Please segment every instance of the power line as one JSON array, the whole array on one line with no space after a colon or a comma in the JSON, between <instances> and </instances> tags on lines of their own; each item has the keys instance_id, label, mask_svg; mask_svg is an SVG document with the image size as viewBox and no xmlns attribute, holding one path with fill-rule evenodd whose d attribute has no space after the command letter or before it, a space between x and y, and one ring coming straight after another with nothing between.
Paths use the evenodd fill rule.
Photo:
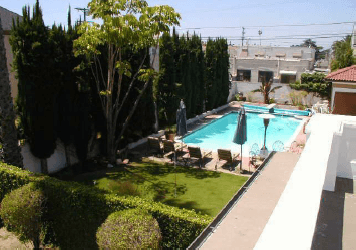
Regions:
<instances>
[{"instance_id":1,"label":"power line","mask_svg":"<svg viewBox=\"0 0 356 250\"><path fill-rule=\"evenodd\" d=\"M322 26L333 25L348 24L352 24L355 22L334 22L332 23L320 23L300 24L289 24L275 25L255 26L249 26L239 27L235 26L215 27L194 27L182 28L178 28L178 30L183 30L202 29L238 29L261 28L265 28L284 27L294 27L313 26Z\"/></svg>"},{"instance_id":2,"label":"power line","mask_svg":"<svg viewBox=\"0 0 356 250\"><path fill-rule=\"evenodd\" d=\"M306 34L300 35L302 34L295 35L281 36L269 37L261 38L262 40L271 39L276 39L293 38L297 39L310 38L317 38L322 36L337 37L350 35L352 33L329 33L327 34ZM244 36L224 36L224 38L234 38L241 39L246 37ZM260 38L260 36L248 36L249 39L254 40L259 40ZM209 36L202 36L202 38L209 38Z\"/></svg>"},{"instance_id":3,"label":"power line","mask_svg":"<svg viewBox=\"0 0 356 250\"><path fill-rule=\"evenodd\" d=\"M294 40L307 39L310 37L303 37L305 38L299 37L301 38L295 38L292 37L288 38L272 38L262 39L260 40L267 41L284 40ZM320 39L335 38L339 37L341 38L345 36L339 35L336 36L325 36L313 37L316 38ZM223 38L234 41L235 40L242 40L239 38L235 38L223 37ZM206 40L210 38L208 37L202 37L202 40ZM249 39L253 41L259 40L261 39L256 38L254 39Z\"/></svg>"}]
</instances>

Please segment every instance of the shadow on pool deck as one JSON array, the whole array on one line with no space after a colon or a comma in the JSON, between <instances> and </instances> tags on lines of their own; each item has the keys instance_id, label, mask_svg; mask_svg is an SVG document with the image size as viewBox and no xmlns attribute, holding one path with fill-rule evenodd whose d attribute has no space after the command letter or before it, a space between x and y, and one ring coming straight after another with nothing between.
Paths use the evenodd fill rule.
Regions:
<instances>
[{"instance_id":1,"label":"shadow on pool deck","mask_svg":"<svg viewBox=\"0 0 356 250\"><path fill-rule=\"evenodd\" d=\"M325 189L322 193L319 212L313 239L312 248L314 250L329 250L354 249L356 244L355 234L356 220L355 212L356 204L355 184L352 179L338 178L336 180L335 192L325 191Z\"/></svg>"}]
</instances>

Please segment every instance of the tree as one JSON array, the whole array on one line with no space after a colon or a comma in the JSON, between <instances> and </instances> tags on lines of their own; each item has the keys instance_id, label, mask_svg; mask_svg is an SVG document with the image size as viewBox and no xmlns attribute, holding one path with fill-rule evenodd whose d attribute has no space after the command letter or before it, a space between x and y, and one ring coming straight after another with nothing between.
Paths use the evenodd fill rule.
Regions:
<instances>
[{"instance_id":1,"label":"tree","mask_svg":"<svg viewBox=\"0 0 356 250\"><path fill-rule=\"evenodd\" d=\"M227 40L219 38L214 41L210 39L207 41L205 58L206 62L206 107L208 110L226 104L229 93L229 71L228 73L229 65L229 58Z\"/></svg>"},{"instance_id":2,"label":"tree","mask_svg":"<svg viewBox=\"0 0 356 250\"><path fill-rule=\"evenodd\" d=\"M333 54L334 54L334 58L331 63L331 70L333 71L350 66L356 64L356 58L353 54L353 50L351 46L351 37L352 36L348 35L343 40L334 42L332 46Z\"/></svg>"},{"instance_id":3,"label":"tree","mask_svg":"<svg viewBox=\"0 0 356 250\"><path fill-rule=\"evenodd\" d=\"M309 39L304 40L304 42L298 46L302 47L306 47L315 49L315 59L316 61L320 59L325 59L325 53L327 53L327 50L324 50L323 52L323 47L321 46L317 46L316 42L309 38Z\"/></svg>"},{"instance_id":4,"label":"tree","mask_svg":"<svg viewBox=\"0 0 356 250\"><path fill-rule=\"evenodd\" d=\"M21 167L23 166L22 160L22 156L18 145L17 132L15 126L15 113L13 109L13 104L12 100L9 76L7 67L3 32L2 28L1 19L0 17L0 147L2 147L2 157L5 162L9 164Z\"/></svg>"},{"instance_id":5,"label":"tree","mask_svg":"<svg viewBox=\"0 0 356 250\"><path fill-rule=\"evenodd\" d=\"M301 76L301 81L296 81L295 83L291 83L289 84L291 88L298 90L304 90L310 93L310 92L315 94L323 98L327 98L330 99L331 93L331 83L325 81L325 78L326 74L316 72L312 74L307 73L303 73Z\"/></svg>"},{"instance_id":6,"label":"tree","mask_svg":"<svg viewBox=\"0 0 356 250\"><path fill-rule=\"evenodd\" d=\"M180 15L174 12L174 9L168 6L159 6L149 7L146 1L116 1L92 0L88 5L93 18L102 20L102 24L84 22L79 28L80 36L74 43L76 55L86 55L91 67L96 84L103 112L106 119L107 145L107 158L111 163L115 163L115 154L121 139L126 129L145 90L148 86L152 78L157 76L152 68L144 68L143 63L147 55L147 51L139 67L134 69L128 60L124 60L122 56L124 49L130 47L137 50L153 46L157 47L158 43L158 38L161 32L167 32L170 26L179 24ZM131 105L129 113L125 118L121 117L120 121L122 124L119 131L116 130L119 117L131 91L135 90L134 86L137 79L145 81L143 88L137 90L139 93L136 99ZM124 76L130 77L131 81L127 89L123 98L121 98L122 84ZM100 46L105 46L106 50L106 56L105 65L102 65L100 61Z\"/></svg>"},{"instance_id":7,"label":"tree","mask_svg":"<svg viewBox=\"0 0 356 250\"><path fill-rule=\"evenodd\" d=\"M57 137L56 130L57 108L55 100L58 89L53 73L55 69L53 57L53 48L50 44L48 39L49 31L43 22L41 9L37 0L33 10L32 18L30 15L30 7L23 7L23 18L22 22L14 22L11 35L10 42L14 55L13 67L15 69L18 81L18 90L17 106L26 139L29 143L32 154L41 160L41 171L47 174L47 158L52 155L56 147L56 141Z\"/></svg>"},{"instance_id":8,"label":"tree","mask_svg":"<svg viewBox=\"0 0 356 250\"><path fill-rule=\"evenodd\" d=\"M305 47L312 48L316 49L317 47L316 42L309 38L309 39L304 40L302 44L298 45L301 47Z\"/></svg>"},{"instance_id":9,"label":"tree","mask_svg":"<svg viewBox=\"0 0 356 250\"><path fill-rule=\"evenodd\" d=\"M160 41L160 50L159 54L160 60L160 76L156 92L156 96L158 101L159 113L159 117L165 122L164 124L170 126L174 124L176 119L176 110L178 106L179 101L178 97L176 93L176 64L174 58L174 44L171 38L169 32L162 34Z\"/></svg>"},{"instance_id":10,"label":"tree","mask_svg":"<svg viewBox=\"0 0 356 250\"><path fill-rule=\"evenodd\" d=\"M271 79L270 81L266 82L263 81L259 89L256 89L250 92L258 92L262 93L262 94L264 98L264 102L265 104L269 104L270 100L269 95L271 94L269 93L274 93L275 91L276 90L282 87L283 86L277 86L272 88L272 85L273 83Z\"/></svg>"}]
</instances>

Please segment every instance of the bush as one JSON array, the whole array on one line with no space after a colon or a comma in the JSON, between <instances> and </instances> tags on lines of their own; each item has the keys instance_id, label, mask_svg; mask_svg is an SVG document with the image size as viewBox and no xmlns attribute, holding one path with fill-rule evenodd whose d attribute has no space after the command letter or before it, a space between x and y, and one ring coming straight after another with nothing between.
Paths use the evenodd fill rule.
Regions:
<instances>
[{"instance_id":1,"label":"bush","mask_svg":"<svg viewBox=\"0 0 356 250\"><path fill-rule=\"evenodd\" d=\"M162 238L161 247L166 248L186 248L202 231L213 220L210 216L198 214L191 210L175 208L161 203L149 201L138 197L120 197L113 194L107 194L103 191L98 189L73 182L67 182L46 176L38 175L4 164L0 164L0 198L13 189L24 185L29 182L33 182L37 188L41 189L47 198L47 211L44 220L48 229L45 236L51 243L64 249L87 249L98 248L96 241L96 234L97 230L110 214L116 211L134 208L139 208L148 212L157 220L161 231ZM7 184L2 184L4 179Z\"/></svg>"},{"instance_id":2,"label":"bush","mask_svg":"<svg viewBox=\"0 0 356 250\"><path fill-rule=\"evenodd\" d=\"M288 96L290 99L293 106L298 106L303 105L303 98L309 94L305 91L293 91L289 93Z\"/></svg>"},{"instance_id":3,"label":"bush","mask_svg":"<svg viewBox=\"0 0 356 250\"><path fill-rule=\"evenodd\" d=\"M247 101L250 102L254 102L254 93L252 92L248 92L247 95Z\"/></svg>"},{"instance_id":4,"label":"bush","mask_svg":"<svg viewBox=\"0 0 356 250\"><path fill-rule=\"evenodd\" d=\"M325 81L325 74L316 72L316 73L311 74L307 73L303 73L301 76L301 81L297 81L294 83L290 83L290 87L293 89L298 90L304 90L308 92L309 93L311 92L316 94L322 98L326 98L330 99L331 93L331 83Z\"/></svg>"},{"instance_id":5,"label":"bush","mask_svg":"<svg viewBox=\"0 0 356 250\"><path fill-rule=\"evenodd\" d=\"M140 249L152 248L154 249L159 248L159 244L161 240L161 235L158 223L152 216L143 210L135 209L130 209L128 210L118 211L111 214L109 216L103 224L99 228L96 235L98 245L100 249L129 249L127 248Z\"/></svg>"},{"instance_id":6,"label":"bush","mask_svg":"<svg viewBox=\"0 0 356 250\"><path fill-rule=\"evenodd\" d=\"M35 248L39 248L40 244L40 237L42 230L43 221L42 221L45 210L45 197L43 193L35 187L34 183L30 183L13 191L5 196L1 203L0 215L8 231L13 232L19 239L22 242L32 241Z\"/></svg>"}]
</instances>

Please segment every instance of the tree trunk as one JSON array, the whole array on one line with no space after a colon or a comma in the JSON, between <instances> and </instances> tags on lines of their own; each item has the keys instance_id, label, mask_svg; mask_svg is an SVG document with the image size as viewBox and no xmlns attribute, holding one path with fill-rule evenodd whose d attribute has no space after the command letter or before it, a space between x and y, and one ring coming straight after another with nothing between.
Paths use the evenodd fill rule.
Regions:
<instances>
[{"instance_id":1,"label":"tree trunk","mask_svg":"<svg viewBox=\"0 0 356 250\"><path fill-rule=\"evenodd\" d=\"M7 63L4 43L4 39L3 32L0 18L0 145L2 145L3 153L2 157L6 163L17 166L22 168L23 166L21 150L18 144L17 133L15 125L15 113L13 109L13 104L11 94L9 75L7 67Z\"/></svg>"},{"instance_id":2,"label":"tree trunk","mask_svg":"<svg viewBox=\"0 0 356 250\"><path fill-rule=\"evenodd\" d=\"M46 174L48 174L48 169L47 160L46 158L44 159L40 159L41 165L41 173Z\"/></svg>"},{"instance_id":3,"label":"tree trunk","mask_svg":"<svg viewBox=\"0 0 356 250\"><path fill-rule=\"evenodd\" d=\"M265 104L269 104L269 97L268 93L265 93L264 96L264 100Z\"/></svg>"},{"instance_id":4,"label":"tree trunk","mask_svg":"<svg viewBox=\"0 0 356 250\"><path fill-rule=\"evenodd\" d=\"M66 167L67 167L71 166L70 155L68 148L68 146L64 144L65 155L66 159Z\"/></svg>"},{"instance_id":5,"label":"tree trunk","mask_svg":"<svg viewBox=\"0 0 356 250\"><path fill-rule=\"evenodd\" d=\"M33 240L34 249L40 249L40 237L38 236L34 239Z\"/></svg>"},{"instance_id":6,"label":"tree trunk","mask_svg":"<svg viewBox=\"0 0 356 250\"><path fill-rule=\"evenodd\" d=\"M159 124L158 111L157 102L153 102L154 106L154 110L155 120L154 129L155 133L157 133L159 128Z\"/></svg>"}]
</instances>

